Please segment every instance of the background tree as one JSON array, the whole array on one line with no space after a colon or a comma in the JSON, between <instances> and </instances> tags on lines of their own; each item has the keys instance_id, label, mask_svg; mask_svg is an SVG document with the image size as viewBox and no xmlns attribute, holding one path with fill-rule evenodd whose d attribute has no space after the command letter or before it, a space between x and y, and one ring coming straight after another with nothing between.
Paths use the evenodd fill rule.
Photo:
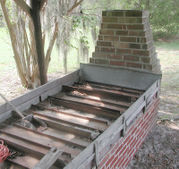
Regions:
<instances>
[{"instance_id":1,"label":"background tree","mask_svg":"<svg viewBox=\"0 0 179 169\"><path fill-rule=\"evenodd\" d=\"M12 46L17 67L20 78L23 85L28 88L35 87L47 83L47 72L50 60L52 50L59 31L58 26L61 24L57 18L58 14L51 16L51 20L50 25L54 21L50 30L53 30L52 35L50 39L48 48L45 55L45 37L46 31L44 26L43 28L43 17L47 16L46 11L47 0L31 0L27 1L23 0L13 0L17 5L16 11L18 15L12 16L7 9L7 0L0 0L0 2L4 16L10 35ZM84 0L66 1L61 0L59 1L51 1L51 3L56 3L57 6L59 6L61 2L68 2L69 8L66 10L68 15L70 15L74 9L78 7L82 2ZM12 1L8 1L8 3L13 3Z\"/></svg>"}]
</instances>

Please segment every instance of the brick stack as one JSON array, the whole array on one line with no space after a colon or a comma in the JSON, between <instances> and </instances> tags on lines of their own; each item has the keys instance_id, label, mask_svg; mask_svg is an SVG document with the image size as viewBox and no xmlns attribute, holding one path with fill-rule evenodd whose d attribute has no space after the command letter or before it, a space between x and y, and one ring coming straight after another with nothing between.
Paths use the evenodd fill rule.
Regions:
<instances>
[{"instance_id":1,"label":"brick stack","mask_svg":"<svg viewBox=\"0 0 179 169\"><path fill-rule=\"evenodd\" d=\"M160 64L156 54L155 47L154 47L152 34L149 23L149 14L147 11L121 10L116 10L114 11L103 11L102 16L102 21L101 28L96 47L94 52L92 58L90 58L90 63L98 64L111 65L132 68L136 69L140 69L156 73L161 73L160 68Z\"/></svg>"},{"instance_id":2,"label":"brick stack","mask_svg":"<svg viewBox=\"0 0 179 169\"><path fill-rule=\"evenodd\" d=\"M159 100L158 96L154 96L153 99L152 104L149 105L144 115L141 111L140 115L133 124L128 130L125 136L126 137L121 138L117 141L115 145L113 145L109 152L104 157L101 161L99 167L98 165L98 169L125 169L145 139L151 129L156 123Z\"/></svg>"}]
</instances>

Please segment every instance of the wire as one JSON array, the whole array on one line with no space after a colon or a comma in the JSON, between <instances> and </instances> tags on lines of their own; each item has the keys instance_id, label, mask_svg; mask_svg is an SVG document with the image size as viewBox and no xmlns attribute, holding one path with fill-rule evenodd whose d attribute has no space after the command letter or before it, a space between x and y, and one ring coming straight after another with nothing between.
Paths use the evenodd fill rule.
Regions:
<instances>
[{"instance_id":1,"label":"wire","mask_svg":"<svg viewBox=\"0 0 179 169\"><path fill-rule=\"evenodd\" d=\"M2 140L0 140L0 163L7 159L8 156L10 156L10 153L8 148L6 148L8 147L4 145L4 141Z\"/></svg>"}]
</instances>

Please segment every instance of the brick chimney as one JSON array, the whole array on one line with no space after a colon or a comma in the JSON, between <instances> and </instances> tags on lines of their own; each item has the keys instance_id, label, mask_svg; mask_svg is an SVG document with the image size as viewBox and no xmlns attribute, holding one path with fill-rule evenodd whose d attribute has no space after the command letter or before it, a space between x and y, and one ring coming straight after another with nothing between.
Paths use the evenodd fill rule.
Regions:
<instances>
[{"instance_id":1,"label":"brick chimney","mask_svg":"<svg viewBox=\"0 0 179 169\"><path fill-rule=\"evenodd\" d=\"M153 38L149 23L149 14L147 11L125 10L115 10L111 11L102 11L102 22L100 32L95 50L95 51L90 59L90 63L108 65L112 65L120 67L126 67L136 69L140 69L148 71L155 73L161 73L159 60L158 60L154 45Z\"/></svg>"}]
</instances>

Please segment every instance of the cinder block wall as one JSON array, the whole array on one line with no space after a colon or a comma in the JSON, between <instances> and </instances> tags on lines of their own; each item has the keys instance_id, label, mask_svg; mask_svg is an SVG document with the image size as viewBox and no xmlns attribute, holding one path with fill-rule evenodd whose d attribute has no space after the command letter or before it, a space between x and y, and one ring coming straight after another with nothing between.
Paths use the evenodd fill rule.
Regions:
<instances>
[{"instance_id":1,"label":"cinder block wall","mask_svg":"<svg viewBox=\"0 0 179 169\"><path fill-rule=\"evenodd\" d=\"M90 63L110 65L122 67L126 67L136 69L140 69L156 73L161 73L160 68L160 64L154 47L152 34L149 23L149 13L146 11L121 10L120 10L113 11L103 11L102 16L102 22L100 32L96 46L95 51L90 59Z\"/></svg>"}]
</instances>

